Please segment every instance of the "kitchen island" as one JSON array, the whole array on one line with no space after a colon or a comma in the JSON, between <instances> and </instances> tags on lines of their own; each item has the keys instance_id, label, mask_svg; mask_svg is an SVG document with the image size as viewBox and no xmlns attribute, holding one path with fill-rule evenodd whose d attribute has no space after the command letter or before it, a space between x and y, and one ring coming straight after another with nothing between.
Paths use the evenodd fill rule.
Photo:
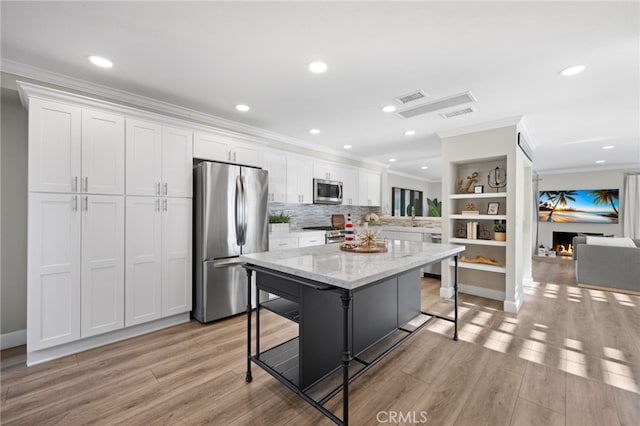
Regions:
<instances>
[{"instance_id":1,"label":"kitchen island","mask_svg":"<svg viewBox=\"0 0 640 426\"><path fill-rule=\"evenodd\" d=\"M457 292L455 292L454 319L422 312L420 270L423 266L453 257L457 266L458 254L464 250L463 246L394 240L388 242L388 253L354 253L341 251L338 245L329 245L243 255L239 258L247 270L249 292L252 275L255 271L257 288L281 297L256 306L256 327L255 354L252 353L251 340L252 308L247 305L248 335L247 381L252 381L251 362L258 365L338 424L348 424L348 385L436 317L454 322L454 340L457 340ZM299 324L299 336L261 353L260 348L260 308L268 309ZM324 407L325 403L341 391L343 399L343 419L339 418ZM342 377L341 384L318 393L324 382L334 382L341 371Z\"/></svg>"}]
</instances>

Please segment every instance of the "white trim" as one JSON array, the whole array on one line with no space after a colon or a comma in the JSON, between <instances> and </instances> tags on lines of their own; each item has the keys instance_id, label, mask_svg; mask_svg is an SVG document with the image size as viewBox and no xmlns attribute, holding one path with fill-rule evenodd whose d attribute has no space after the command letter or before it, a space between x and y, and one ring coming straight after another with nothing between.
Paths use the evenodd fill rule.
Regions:
<instances>
[{"instance_id":1,"label":"white trim","mask_svg":"<svg viewBox=\"0 0 640 426\"><path fill-rule=\"evenodd\" d=\"M27 366L31 366L101 346L130 338L190 321L190 313L186 312L181 314L138 325L91 337L60 345L36 351L29 352L27 347Z\"/></svg>"},{"instance_id":2,"label":"white trim","mask_svg":"<svg viewBox=\"0 0 640 426\"><path fill-rule=\"evenodd\" d=\"M538 147L529 129L528 122L526 116L522 116L520 121L517 126L519 131L524 137L527 142L527 147L534 151Z\"/></svg>"},{"instance_id":3,"label":"white trim","mask_svg":"<svg viewBox=\"0 0 640 426\"><path fill-rule=\"evenodd\" d=\"M605 166L598 165L594 164L595 165L591 166L569 169L557 169L539 170L535 170L536 173L541 176L552 174L566 174L587 172L592 173L596 173L600 171L608 171L619 170L623 172L630 169L638 169L638 164L629 163L627 164L621 164Z\"/></svg>"},{"instance_id":4,"label":"white trim","mask_svg":"<svg viewBox=\"0 0 640 426\"><path fill-rule=\"evenodd\" d=\"M452 298L454 295L454 291L453 287L447 287L441 286L440 289L440 297L443 298Z\"/></svg>"},{"instance_id":5,"label":"white trim","mask_svg":"<svg viewBox=\"0 0 640 426\"><path fill-rule=\"evenodd\" d=\"M431 179L419 176L412 175L404 172L396 171L391 169L387 169L389 170L386 170L388 174L391 174L403 177L409 178L414 180L423 181L429 183L437 183L437 181L431 180ZM389 164L385 166L389 167Z\"/></svg>"},{"instance_id":6,"label":"white trim","mask_svg":"<svg viewBox=\"0 0 640 426\"><path fill-rule=\"evenodd\" d=\"M534 281L532 276L527 276L529 277L523 277L522 283L523 287L528 287L532 288L537 287L536 282Z\"/></svg>"},{"instance_id":7,"label":"white trim","mask_svg":"<svg viewBox=\"0 0 640 426\"><path fill-rule=\"evenodd\" d=\"M503 308L504 312L516 314L518 313L523 303L523 297L521 294L514 303L514 301L506 301L506 299L503 303Z\"/></svg>"},{"instance_id":8,"label":"white trim","mask_svg":"<svg viewBox=\"0 0 640 426\"><path fill-rule=\"evenodd\" d=\"M505 292L497 290L489 289L477 286L466 284L460 283L458 287L459 287L459 292L472 295L486 298L500 301L504 301L505 297Z\"/></svg>"},{"instance_id":9,"label":"white trim","mask_svg":"<svg viewBox=\"0 0 640 426\"><path fill-rule=\"evenodd\" d=\"M0 335L0 350L11 348L18 346L25 345L26 343L26 329L22 329L24 330L19 330L7 333Z\"/></svg>"},{"instance_id":10,"label":"white trim","mask_svg":"<svg viewBox=\"0 0 640 426\"><path fill-rule=\"evenodd\" d=\"M342 151L311 143L256 127L204 113L148 97L139 95L102 85L60 74L3 58L0 67L3 72L49 84L59 86L63 89L82 92L90 96L98 96L134 106L138 106L159 113L172 115L190 123L194 122L215 127L220 131L225 130L233 136L265 144L272 142L287 144L313 151L334 155L338 157L381 168L387 167L387 165L376 160L364 158L355 155L347 154ZM163 115L163 120L167 118Z\"/></svg>"},{"instance_id":11,"label":"white trim","mask_svg":"<svg viewBox=\"0 0 640 426\"><path fill-rule=\"evenodd\" d=\"M452 130L436 133L441 139L464 135L466 134L484 131L493 130L500 128L512 126L517 126L521 120L523 116L516 116L474 125Z\"/></svg>"}]
</instances>

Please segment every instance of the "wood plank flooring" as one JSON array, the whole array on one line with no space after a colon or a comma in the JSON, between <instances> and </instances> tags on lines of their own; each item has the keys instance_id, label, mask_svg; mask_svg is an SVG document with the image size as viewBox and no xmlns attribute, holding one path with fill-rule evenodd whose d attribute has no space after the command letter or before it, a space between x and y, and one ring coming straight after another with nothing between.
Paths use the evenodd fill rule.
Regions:
<instances>
[{"instance_id":1,"label":"wood plank flooring","mask_svg":"<svg viewBox=\"0 0 640 426\"><path fill-rule=\"evenodd\" d=\"M535 287L525 289L525 304L517 316L502 312L500 302L461 294L460 311L460 342L451 341L452 324L436 320L351 385L351 425L399 424L464 425L523 425L610 426L640 424L640 297L577 287L572 263L553 264L534 261ZM125 425L211 424L216 425L326 425L333 424L258 367L253 365L254 382L245 384L246 319L242 315L208 325L192 322L28 368L23 346L1 351L0 420L1 424L38 425L120 424ZM266 311L261 318L263 349L296 335L296 325ZM423 279L423 309L452 315L452 302L438 297L438 281ZM341 395L337 396L326 405L341 417Z\"/></svg>"}]
</instances>

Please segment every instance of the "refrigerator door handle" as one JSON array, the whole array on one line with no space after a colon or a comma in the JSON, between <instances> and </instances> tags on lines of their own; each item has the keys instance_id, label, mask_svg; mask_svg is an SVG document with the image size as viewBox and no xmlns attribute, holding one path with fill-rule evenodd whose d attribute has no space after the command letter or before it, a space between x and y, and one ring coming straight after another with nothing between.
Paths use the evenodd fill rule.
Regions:
<instances>
[{"instance_id":1,"label":"refrigerator door handle","mask_svg":"<svg viewBox=\"0 0 640 426\"><path fill-rule=\"evenodd\" d=\"M243 220L242 224L243 228L242 237L242 245L246 245L247 229L248 220L247 215L248 211L247 204L247 194L245 182L245 177L241 176L242 195L243 211Z\"/></svg>"},{"instance_id":2,"label":"refrigerator door handle","mask_svg":"<svg viewBox=\"0 0 640 426\"><path fill-rule=\"evenodd\" d=\"M236 176L236 180L235 203L235 222L236 242L240 247L243 243L244 237L243 233L244 229L244 210L245 208L243 192L242 180L240 176Z\"/></svg>"},{"instance_id":3,"label":"refrigerator door handle","mask_svg":"<svg viewBox=\"0 0 640 426\"><path fill-rule=\"evenodd\" d=\"M226 259L211 260L209 259L205 260L205 262L210 262L212 263L214 268L221 268L242 265L243 263L237 257L236 258Z\"/></svg>"}]
</instances>

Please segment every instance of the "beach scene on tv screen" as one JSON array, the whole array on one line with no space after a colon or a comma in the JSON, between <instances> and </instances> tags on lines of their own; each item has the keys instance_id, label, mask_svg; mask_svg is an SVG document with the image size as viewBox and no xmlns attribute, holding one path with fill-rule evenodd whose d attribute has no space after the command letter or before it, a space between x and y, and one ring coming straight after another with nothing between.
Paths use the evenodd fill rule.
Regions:
<instances>
[{"instance_id":1,"label":"beach scene on tv screen","mask_svg":"<svg viewBox=\"0 0 640 426\"><path fill-rule=\"evenodd\" d=\"M612 224L618 223L619 208L618 189L603 189L599 190L571 190L539 191L538 217L540 222L579 223L589 223Z\"/></svg>"}]
</instances>

